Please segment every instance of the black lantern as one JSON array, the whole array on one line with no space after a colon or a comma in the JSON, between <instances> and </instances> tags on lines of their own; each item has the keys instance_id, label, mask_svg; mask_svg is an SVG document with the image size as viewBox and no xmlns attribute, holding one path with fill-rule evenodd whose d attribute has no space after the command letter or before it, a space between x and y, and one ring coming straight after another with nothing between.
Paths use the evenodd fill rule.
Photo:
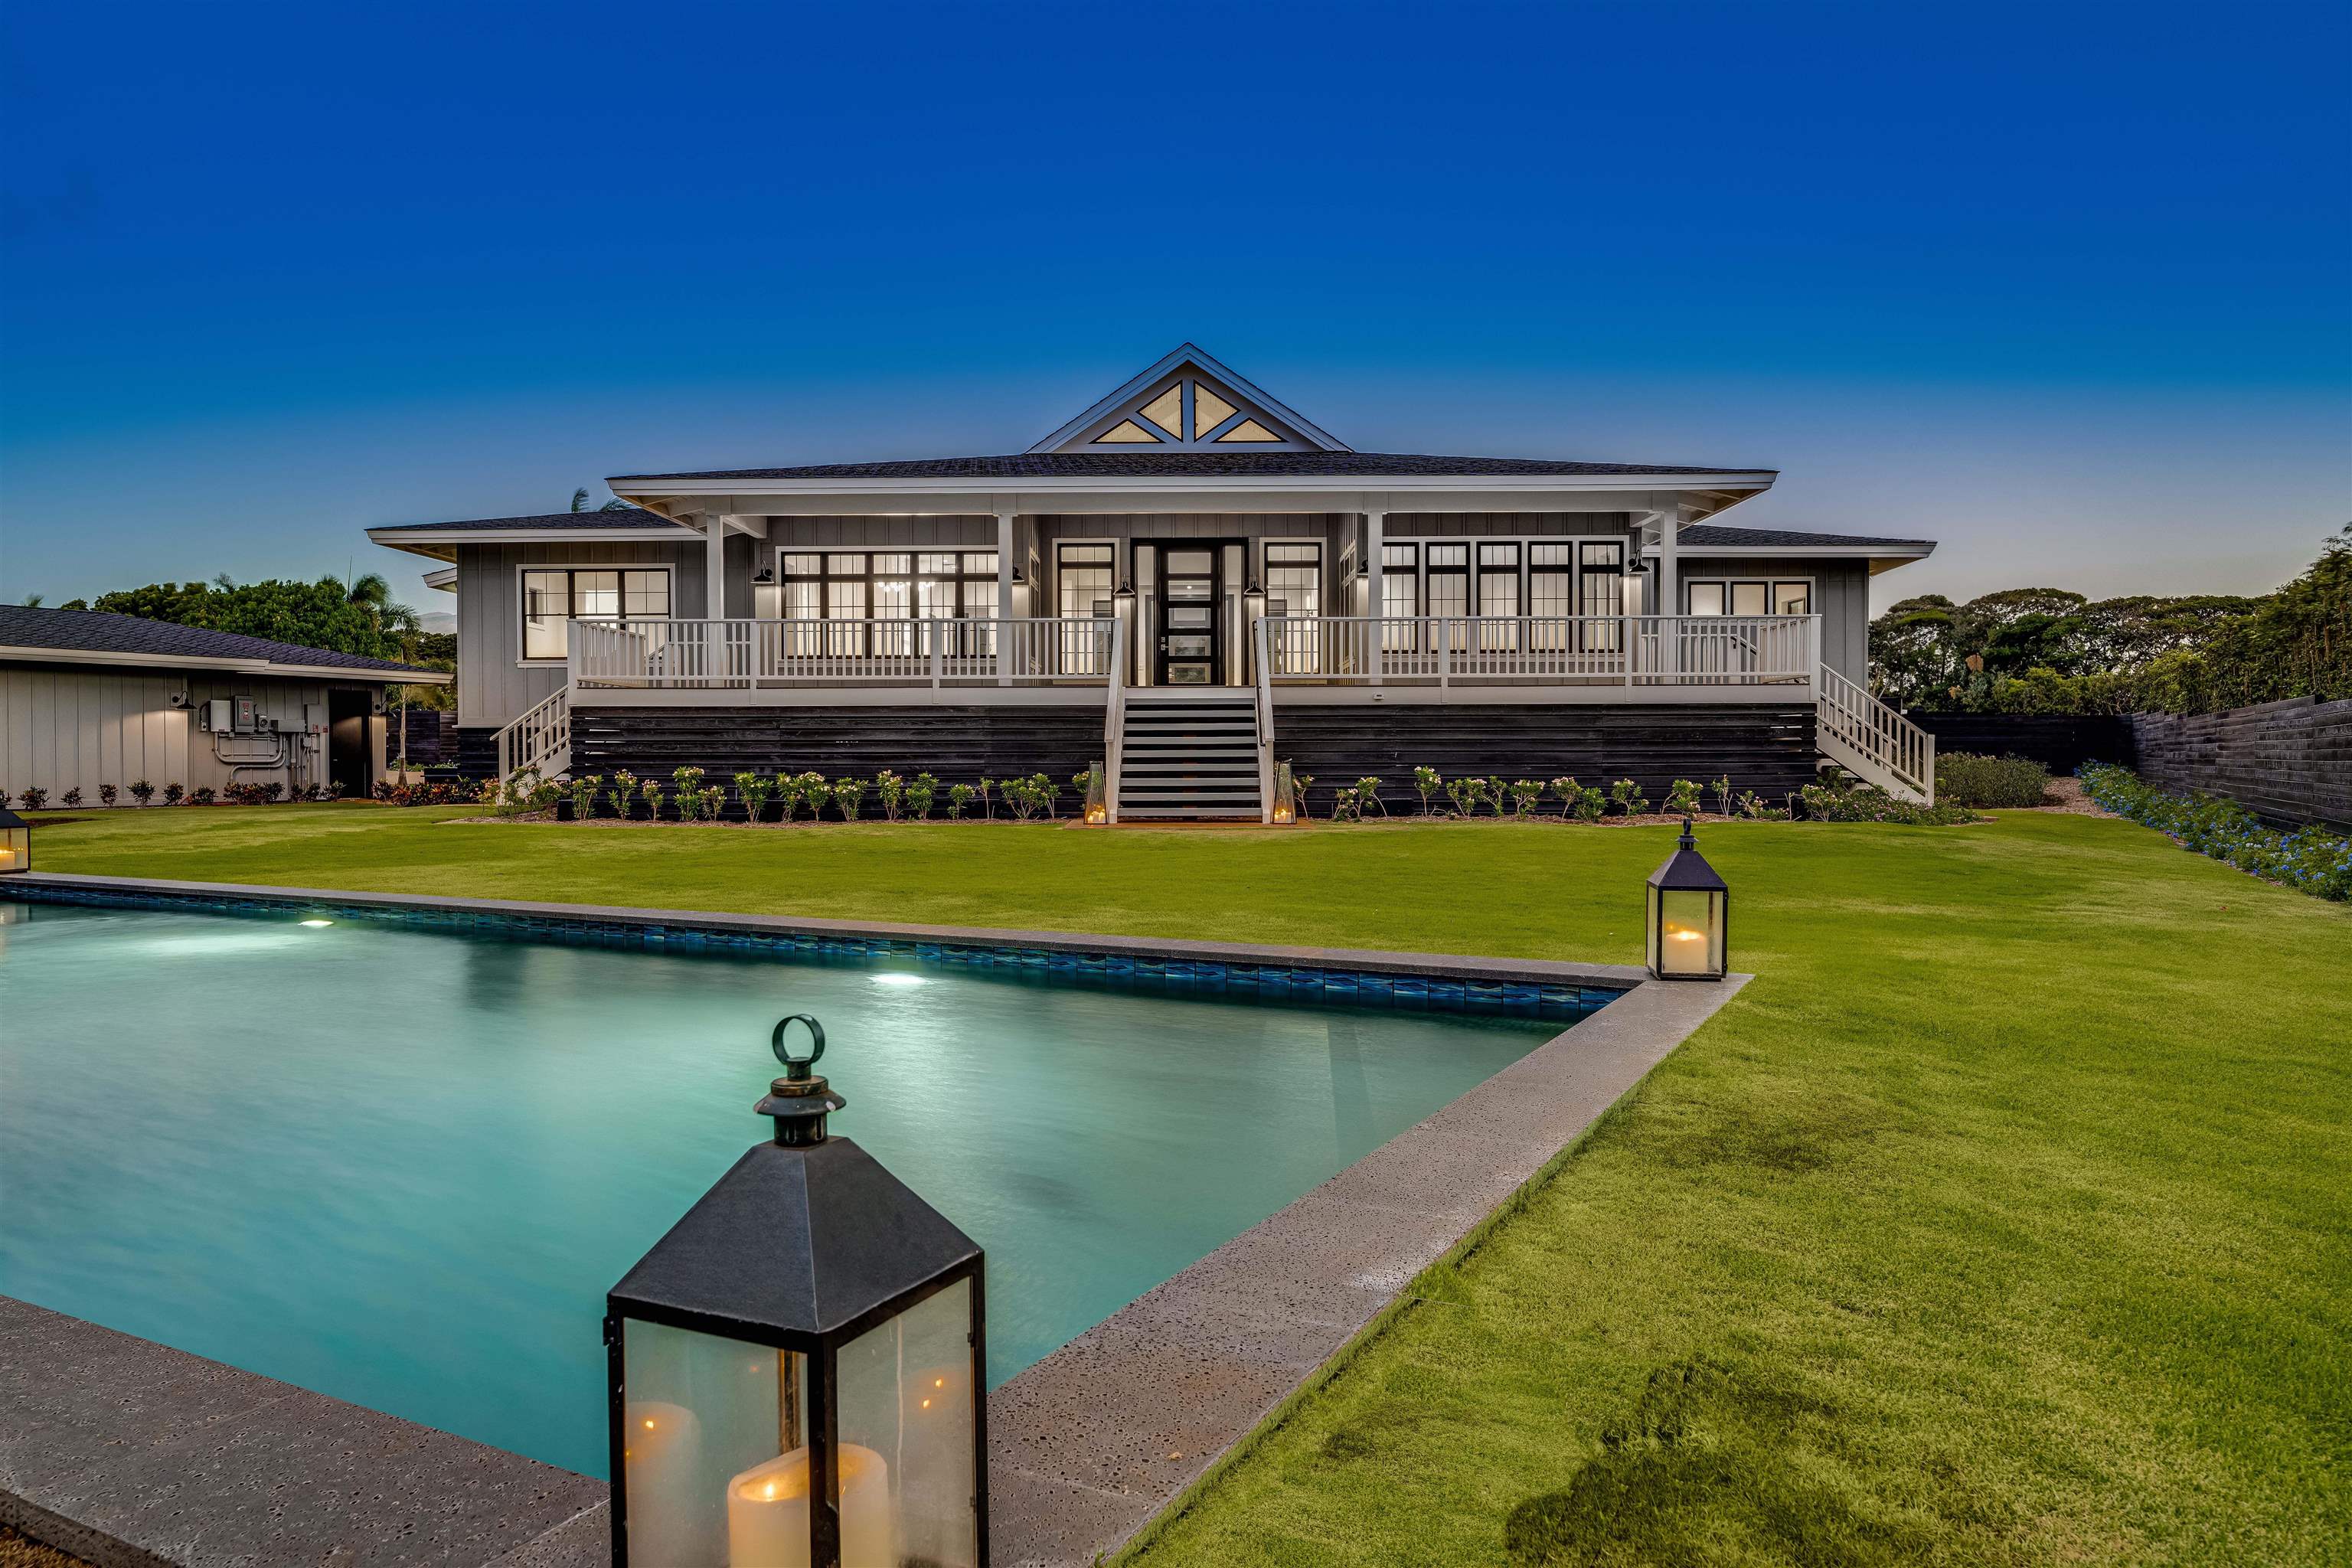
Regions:
<instances>
[{"instance_id":1,"label":"black lantern","mask_svg":"<svg viewBox=\"0 0 2352 1568\"><path fill-rule=\"evenodd\" d=\"M1690 819L1686 817L1675 851L1647 879L1646 963L1651 974L1661 979L1721 980L1727 973L1727 885L1696 850Z\"/></svg>"},{"instance_id":2,"label":"black lantern","mask_svg":"<svg viewBox=\"0 0 2352 1568\"><path fill-rule=\"evenodd\" d=\"M30 827L19 816L0 805L0 875L29 871L31 864Z\"/></svg>"},{"instance_id":3,"label":"black lantern","mask_svg":"<svg viewBox=\"0 0 2352 1568\"><path fill-rule=\"evenodd\" d=\"M826 1116L846 1102L811 1070L825 1046L816 1020L799 1014L778 1023L771 1045L786 1070L755 1109L776 1121L772 1141L752 1147L608 1293L604 1334L609 1362L614 1563L648 1568L895 1568L905 1563L977 1568L986 1561L982 1251L853 1142L826 1134ZM796 1024L811 1037L806 1057L791 1056L784 1039Z\"/></svg>"}]
</instances>

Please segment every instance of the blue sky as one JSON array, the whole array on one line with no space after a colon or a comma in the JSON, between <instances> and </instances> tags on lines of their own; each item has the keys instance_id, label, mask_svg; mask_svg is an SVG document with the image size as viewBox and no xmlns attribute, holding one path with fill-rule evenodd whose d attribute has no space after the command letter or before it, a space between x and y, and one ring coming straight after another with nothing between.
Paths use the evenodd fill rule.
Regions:
<instances>
[{"instance_id":1,"label":"blue sky","mask_svg":"<svg viewBox=\"0 0 2352 1568\"><path fill-rule=\"evenodd\" d=\"M151 580L382 570L425 609L416 561L368 544L365 525L560 510L575 486L625 471L1017 450L1181 340L1192 338L1359 448L1778 466L1785 478L1733 521L1937 537L1937 557L1880 580L1880 597L2042 584L2094 592L2263 590L2296 572L2352 504L2352 6L1154 5L1047 7L24 6L0 9L0 596L60 599Z\"/></svg>"}]
</instances>

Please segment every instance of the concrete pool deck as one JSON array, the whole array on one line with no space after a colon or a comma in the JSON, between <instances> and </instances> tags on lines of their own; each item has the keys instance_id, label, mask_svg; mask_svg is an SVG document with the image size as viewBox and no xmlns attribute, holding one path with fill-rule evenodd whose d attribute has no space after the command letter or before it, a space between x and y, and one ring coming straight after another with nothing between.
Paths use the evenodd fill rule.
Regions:
<instances>
[{"instance_id":1,"label":"concrete pool deck","mask_svg":"<svg viewBox=\"0 0 2352 1568\"><path fill-rule=\"evenodd\" d=\"M989 1395L991 1561L1000 1568L1081 1568L1135 1542L1397 1308L1418 1273L1472 1242L1494 1215L1745 984L1664 984L1630 967L1145 939L37 874L0 883L0 895L68 903L114 898L495 916L625 929L824 936L1619 990L1617 998L1008 1381ZM102 1564L418 1563L541 1568L606 1560L604 1483L0 1298L0 1396L16 1417L0 1428L0 1520Z\"/></svg>"}]
</instances>

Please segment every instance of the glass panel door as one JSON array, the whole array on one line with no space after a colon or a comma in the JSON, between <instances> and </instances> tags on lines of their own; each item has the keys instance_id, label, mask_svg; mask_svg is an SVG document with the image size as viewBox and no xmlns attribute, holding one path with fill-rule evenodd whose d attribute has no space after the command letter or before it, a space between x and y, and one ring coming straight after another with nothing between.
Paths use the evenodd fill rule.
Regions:
<instances>
[{"instance_id":1,"label":"glass panel door","mask_svg":"<svg viewBox=\"0 0 2352 1568\"><path fill-rule=\"evenodd\" d=\"M1165 548L1161 559L1163 619L1156 650L1158 683L1164 685L1205 686L1221 684L1223 678L1220 617L1222 596L1218 563L1222 552L1211 546Z\"/></svg>"}]
</instances>

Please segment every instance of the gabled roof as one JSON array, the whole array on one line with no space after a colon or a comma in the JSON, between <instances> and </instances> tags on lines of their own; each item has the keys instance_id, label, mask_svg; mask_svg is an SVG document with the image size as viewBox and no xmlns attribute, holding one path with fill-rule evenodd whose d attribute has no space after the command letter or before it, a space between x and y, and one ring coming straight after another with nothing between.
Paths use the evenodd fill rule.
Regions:
<instances>
[{"instance_id":1,"label":"gabled roof","mask_svg":"<svg viewBox=\"0 0 2352 1568\"><path fill-rule=\"evenodd\" d=\"M1273 449L1348 452L1346 445L1191 342L1181 344L1028 449L1032 453L1076 450L1107 444L1231 449L1244 443L1262 451Z\"/></svg>"},{"instance_id":2,"label":"gabled roof","mask_svg":"<svg viewBox=\"0 0 2352 1568\"><path fill-rule=\"evenodd\" d=\"M1457 456L1360 453L1349 450L1249 452L1170 447L1129 448L1121 451L1048 452L697 472L614 476L612 483L642 486L674 480L790 480L934 479L1011 479L1071 478L1331 476L1602 477L1770 474L1776 470L1719 466L1705 467Z\"/></svg>"},{"instance_id":3,"label":"gabled roof","mask_svg":"<svg viewBox=\"0 0 2352 1568\"><path fill-rule=\"evenodd\" d=\"M407 683L443 684L449 675L390 661L237 634L100 612L0 605L0 658L37 662L45 652L73 663L185 664L235 668L248 673L314 673L383 674Z\"/></svg>"}]
</instances>

